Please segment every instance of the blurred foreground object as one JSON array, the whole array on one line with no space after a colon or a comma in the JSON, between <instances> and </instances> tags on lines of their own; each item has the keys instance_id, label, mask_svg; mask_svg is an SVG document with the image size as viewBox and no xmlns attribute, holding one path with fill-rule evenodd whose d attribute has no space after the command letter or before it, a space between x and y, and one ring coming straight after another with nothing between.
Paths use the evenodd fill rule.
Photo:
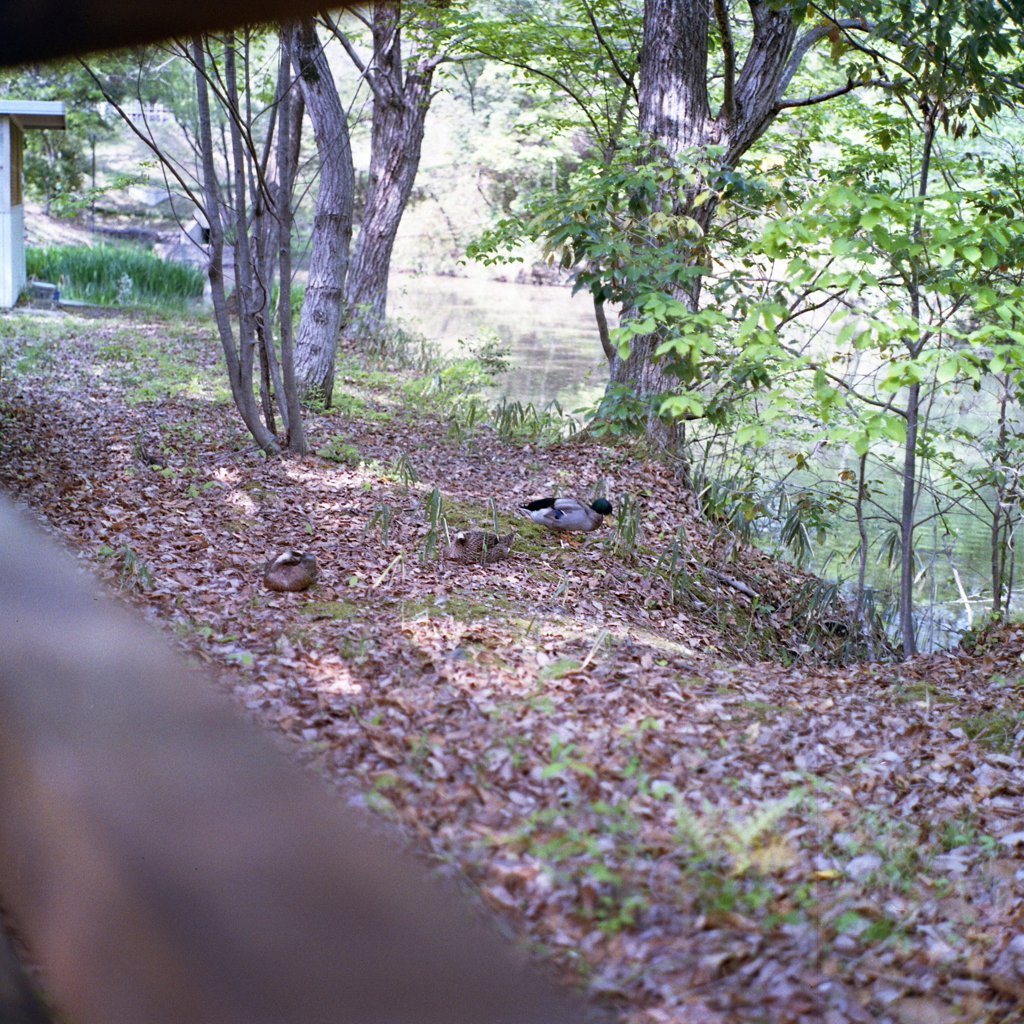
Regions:
<instances>
[{"instance_id":1,"label":"blurred foreground object","mask_svg":"<svg viewBox=\"0 0 1024 1024\"><path fill-rule=\"evenodd\" d=\"M98 586L0 500L0 897L29 943L62 1015L76 1024L345 1024L481 1024L583 1021L585 1011L536 978L449 893L319 783L295 770L257 731L245 724L205 678L188 671L143 625L96 593Z\"/></svg>"},{"instance_id":2,"label":"blurred foreground object","mask_svg":"<svg viewBox=\"0 0 1024 1024\"><path fill-rule=\"evenodd\" d=\"M0 65L11 65L158 41L174 36L186 36L197 32L224 30L238 25L276 21L348 5L304 0L208 0L201 4L184 4L167 0L5 0L0 0Z\"/></svg>"}]
</instances>

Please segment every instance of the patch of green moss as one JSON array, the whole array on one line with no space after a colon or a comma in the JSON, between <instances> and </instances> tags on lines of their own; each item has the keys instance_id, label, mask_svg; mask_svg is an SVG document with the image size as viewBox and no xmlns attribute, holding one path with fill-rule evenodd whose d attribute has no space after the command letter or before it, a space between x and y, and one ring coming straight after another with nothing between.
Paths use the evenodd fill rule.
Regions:
<instances>
[{"instance_id":1,"label":"patch of green moss","mask_svg":"<svg viewBox=\"0 0 1024 1024\"><path fill-rule=\"evenodd\" d=\"M766 723L784 713L788 710L786 707L776 704L757 699L749 699L741 702L741 706L753 712L755 718L762 723Z\"/></svg>"},{"instance_id":2,"label":"patch of green moss","mask_svg":"<svg viewBox=\"0 0 1024 1024\"><path fill-rule=\"evenodd\" d=\"M231 520L224 524L223 528L231 533L244 534L248 534L258 523L256 520L245 517Z\"/></svg>"},{"instance_id":3,"label":"patch of green moss","mask_svg":"<svg viewBox=\"0 0 1024 1024\"><path fill-rule=\"evenodd\" d=\"M344 465L358 465L360 461L360 453L358 448L347 441L343 435L335 434L325 445L317 450L317 455L325 460Z\"/></svg>"},{"instance_id":4,"label":"patch of green moss","mask_svg":"<svg viewBox=\"0 0 1024 1024\"><path fill-rule=\"evenodd\" d=\"M513 606L508 599L494 593L486 593L480 598L455 595L440 597L430 594L416 600L408 602L404 605L404 614L410 618L425 615L433 618L450 617L463 622L470 622L486 618L496 618L505 619Z\"/></svg>"},{"instance_id":5,"label":"patch of green moss","mask_svg":"<svg viewBox=\"0 0 1024 1024\"><path fill-rule=\"evenodd\" d=\"M354 601L336 600L335 601L321 602L312 601L302 606L299 610L303 614L319 618L344 619L360 618L362 611L360 604Z\"/></svg>"},{"instance_id":6,"label":"patch of green moss","mask_svg":"<svg viewBox=\"0 0 1024 1024\"><path fill-rule=\"evenodd\" d=\"M965 717L958 723L967 736L991 751L1008 754L1021 745L1016 741L1016 735L1024 723L1024 710L1012 710L1008 708L1000 708L981 715Z\"/></svg>"},{"instance_id":7,"label":"patch of green moss","mask_svg":"<svg viewBox=\"0 0 1024 1024\"><path fill-rule=\"evenodd\" d=\"M916 679L907 681L895 680L893 687L893 700L898 703L914 703L927 701L933 704L945 704L957 702L955 697L931 684Z\"/></svg>"},{"instance_id":8,"label":"patch of green moss","mask_svg":"<svg viewBox=\"0 0 1024 1024\"><path fill-rule=\"evenodd\" d=\"M539 673L540 677L546 679L556 679L561 678L575 671L580 668L581 662L576 659L561 657L541 669Z\"/></svg>"},{"instance_id":9,"label":"patch of green moss","mask_svg":"<svg viewBox=\"0 0 1024 1024\"><path fill-rule=\"evenodd\" d=\"M387 422L394 418L390 412L373 407L363 398L350 391L335 389L332 399L332 406L326 413L329 415L368 422Z\"/></svg>"}]
</instances>

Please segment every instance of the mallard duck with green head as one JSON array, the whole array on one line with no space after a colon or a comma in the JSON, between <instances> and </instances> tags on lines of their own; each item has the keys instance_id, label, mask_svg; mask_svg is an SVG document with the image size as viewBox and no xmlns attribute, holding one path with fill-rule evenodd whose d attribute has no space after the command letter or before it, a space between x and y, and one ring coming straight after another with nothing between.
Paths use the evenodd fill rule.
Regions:
<instances>
[{"instance_id":1,"label":"mallard duck with green head","mask_svg":"<svg viewBox=\"0 0 1024 1024\"><path fill-rule=\"evenodd\" d=\"M602 525L605 517L612 513L612 505L607 499L598 498L589 505L578 499L569 497L546 497L533 500L518 507L519 512L528 517L534 522L556 533L579 532L592 532Z\"/></svg>"},{"instance_id":2,"label":"mallard duck with green head","mask_svg":"<svg viewBox=\"0 0 1024 1024\"><path fill-rule=\"evenodd\" d=\"M462 530L455 533L446 552L448 558L463 563L489 564L508 556L516 531L510 531L507 535L499 537L493 533L477 530L470 531Z\"/></svg>"},{"instance_id":3,"label":"mallard duck with green head","mask_svg":"<svg viewBox=\"0 0 1024 1024\"><path fill-rule=\"evenodd\" d=\"M263 579L264 584L269 590L283 592L298 592L309 588L318 578L318 568L314 554L293 550L287 550L266 564Z\"/></svg>"}]
</instances>

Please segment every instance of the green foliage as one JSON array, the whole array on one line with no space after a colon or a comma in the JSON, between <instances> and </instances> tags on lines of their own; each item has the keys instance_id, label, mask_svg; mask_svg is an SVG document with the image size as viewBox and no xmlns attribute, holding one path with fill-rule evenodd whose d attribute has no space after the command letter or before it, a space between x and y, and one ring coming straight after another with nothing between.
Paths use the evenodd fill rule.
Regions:
<instances>
[{"instance_id":1,"label":"green foliage","mask_svg":"<svg viewBox=\"0 0 1024 1024\"><path fill-rule=\"evenodd\" d=\"M124 297L127 293L133 301L179 308L203 294L204 273L197 267L163 260L151 253L125 247L102 246L96 247L62 246L42 249L29 247L26 251L26 267L28 273L40 279L60 284L62 296L105 305L117 304L119 293ZM129 288L123 283L126 278L130 283Z\"/></svg>"},{"instance_id":2,"label":"green foliage","mask_svg":"<svg viewBox=\"0 0 1024 1024\"><path fill-rule=\"evenodd\" d=\"M531 108L533 127L555 137L583 130L603 150L613 149L624 130L635 118L636 85L642 30L642 4L617 0L548 0L524 3L501 0L484 11L465 13L460 28L466 36L467 47L514 70L516 79L526 83L535 100Z\"/></svg>"},{"instance_id":3,"label":"green foliage","mask_svg":"<svg viewBox=\"0 0 1024 1024\"><path fill-rule=\"evenodd\" d=\"M614 524L611 532L604 542L604 546L617 557L627 561L633 560L643 539L642 507L638 498L634 495L626 493L617 497L614 513Z\"/></svg>"},{"instance_id":4,"label":"green foliage","mask_svg":"<svg viewBox=\"0 0 1024 1024\"><path fill-rule=\"evenodd\" d=\"M642 436L646 429L648 420L653 411L652 400L639 397L635 388L628 384L610 384L602 395L592 407L575 411L584 413L588 431L595 437L609 436L613 438L622 438L630 436Z\"/></svg>"}]
</instances>

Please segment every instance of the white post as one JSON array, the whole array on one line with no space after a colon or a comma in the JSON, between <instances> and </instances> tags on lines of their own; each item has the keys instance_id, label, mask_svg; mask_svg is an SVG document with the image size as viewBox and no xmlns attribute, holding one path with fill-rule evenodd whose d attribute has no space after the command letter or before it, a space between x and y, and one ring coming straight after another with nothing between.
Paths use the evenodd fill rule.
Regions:
<instances>
[{"instance_id":1,"label":"white post","mask_svg":"<svg viewBox=\"0 0 1024 1024\"><path fill-rule=\"evenodd\" d=\"M22 132L9 116L0 115L0 308L9 308L14 305L26 280L24 241L24 223L22 199L21 164Z\"/></svg>"}]
</instances>

